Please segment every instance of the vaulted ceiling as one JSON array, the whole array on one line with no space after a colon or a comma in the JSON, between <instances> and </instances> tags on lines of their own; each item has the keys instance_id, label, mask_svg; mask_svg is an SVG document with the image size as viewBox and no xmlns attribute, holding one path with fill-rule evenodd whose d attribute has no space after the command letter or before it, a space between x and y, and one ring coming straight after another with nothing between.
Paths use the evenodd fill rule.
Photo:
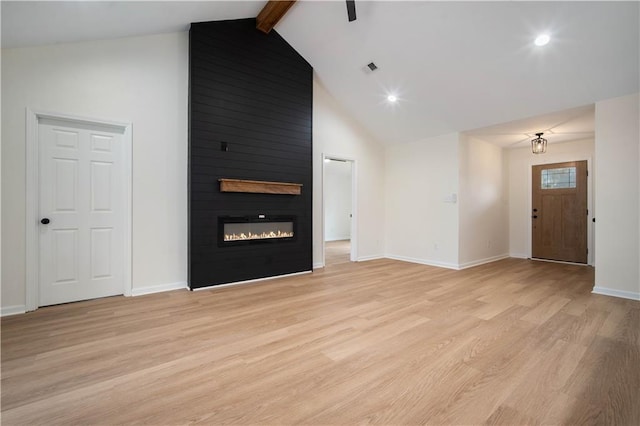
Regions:
<instances>
[{"instance_id":1,"label":"vaulted ceiling","mask_svg":"<svg viewBox=\"0 0 640 426\"><path fill-rule=\"evenodd\" d=\"M516 146L533 132L556 126L557 133L574 133L579 136L593 131L593 103L599 100L638 92L640 77L639 2L481 2L371 1L357 0L357 21L348 22L345 1L297 1L275 28L313 67L320 81L354 118L379 140L388 144L414 141L452 132L467 131L502 146ZM2 1L2 44L6 47L46 44L187 30L190 22L255 17L264 5L265 1L196 2L10 2ZM541 32L547 32L552 38L548 46L536 47L532 41ZM387 94L395 94L399 99L394 105L386 101ZM373 61L379 68L371 73L365 65ZM509 122L506 128L495 126Z\"/></svg>"}]
</instances>

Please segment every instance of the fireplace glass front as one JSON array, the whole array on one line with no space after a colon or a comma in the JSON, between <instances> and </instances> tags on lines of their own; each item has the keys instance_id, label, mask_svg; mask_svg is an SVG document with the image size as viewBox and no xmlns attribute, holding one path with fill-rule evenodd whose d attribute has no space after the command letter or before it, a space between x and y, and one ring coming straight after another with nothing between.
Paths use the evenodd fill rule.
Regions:
<instances>
[{"instance_id":1,"label":"fireplace glass front","mask_svg":"<svg viewBox=\"0 0 640 426\"><path fill-rule=\"evenodd\" d=\"M229 217L219 217L219 243L224 246L229 244L240 243L250 243L273 242L292 240L295 238L295 218L291 217L268 217L261 215L257 216Z\"/></svg>"}]
</instances>

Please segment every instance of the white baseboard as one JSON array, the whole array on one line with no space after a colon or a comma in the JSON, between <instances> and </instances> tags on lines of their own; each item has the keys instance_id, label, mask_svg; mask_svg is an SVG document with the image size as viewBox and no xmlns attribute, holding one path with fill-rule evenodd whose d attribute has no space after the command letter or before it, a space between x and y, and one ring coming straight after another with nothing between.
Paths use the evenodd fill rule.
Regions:
<instances>
[{"instance_id":1,"label":"white baseboard","mask_svg":"<svg viewBox=\"0 0 640 426\"><path fill-rule=\"evenodd\" d=\"M0 308L0 316L4 317L7 316L22 314L26 313L26 306L24 305L16 305L12 306L7 306Z\"/></svg>"},{"instance_id":2,"label":"white baseboard","mask_svg":"<svg viewBox=\"0 0 640 426\"><path fill-rule=\"evenodd\" d=\"M390 259L409 262L411 263L424 264L422 265L432 266L456 270L460 269L458 265L444 262L436 261L425 259L421 259L402 256L393 255L388 253L385 257Z\"/></svg>"},{"instance_id":3,"label":"white baseboard","mask_svg":"<svg viewBox=\"0 0 640 426\"><path fill-rule=\"evenodd\" d=\"M305 271L301 272L293 273L290 274L280 275L262 278L250 280L229 283L223 284L212 285L204 287L200 287L192 290L194 291L209 290L233 286L254 283L271 280L308 274L312 273L314 271Z\"/></svg>"},{"instance_id":4,"label":"white baseboard","mask_svg":"<svg viewBox=\"0 0 640 426\"><path fill-rule=\"evenodd\" d=\"M529 259L529 256L526 254L514 253L510 253L508 256L508 257L520 259Z\"/></svg>"},{"instance_id":5,"label":"white baseboard","mask_svg":"<svg viewBox=\"0 0 640 426\"><path fill-rule=\"evenodd\" d=\"M357 262L362 262L374 260L382 259L385 257L381 255L372 255L370 256L364 256L358 257Z\"/></svg>"},{"instance_id":6,"label":"white baseboard","mask_svg":"<svg viewBox=\"0 0 640 426\"><path fill-rule=\"evenodd\" d=\"M321 262L316 262L318 263L314 263L312 267L315 271L315 269L320 269L325 267L325 265Z\"/></svg>"},{"instance_id":7,"label":"white baseboard","mask_svg":"<svg viewBox=\"0 0 640 426\"><path fill-rule=\"evenodd\" d=\"M503 254L495 256L474 261L462 263L463 264L459 264L458 269L465 269L485 264L511 257L508 255L510 254Z\"/></svg>"},{"instance_id":8,"label":"white baseboard","mask_svg":"<svg viewBox=\"0 0 640 426\"><path fill-rule=\"evenodd\" d=\"M592 291L592 293L596 294L616 297L640 301L640 293L636 292L632 292L614 289L603 287L595 286Z\"/></svg>"},{"instance_id":9,"label":"white baseboard","mask_svg":"<svg viewBox=\"0 0 640 426\"><path fill-rule=\"evenodd\" d=\"M177 290L184 289L188 289L187 282L177 282L175 283L170 283L152 286L133 288L131 292L131 296L139 296L143 295L156 293Z\"/></svg>"}]
</instances>

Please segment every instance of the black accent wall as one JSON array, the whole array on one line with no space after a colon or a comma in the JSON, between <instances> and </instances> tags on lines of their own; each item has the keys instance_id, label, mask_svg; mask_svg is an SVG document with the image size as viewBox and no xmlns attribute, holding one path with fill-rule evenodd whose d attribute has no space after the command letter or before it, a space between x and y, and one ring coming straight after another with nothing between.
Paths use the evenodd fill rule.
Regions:
<instances>
[{"instance_id":1,"label":"black accent wall","mask_svg":"<svg viewBox=\"0 0 640 426\"><path fill-rule=\"evenodd\" d=\"M273 29L267 36L255 29L255 19L193 23L190 30L189 145L189 281L191 289L219 284L274 276L312 270L312 67L281 37ZM296 238L292 241L218 247L218 216L256 216L297 216ZM219 178L299 183L303 185L301 196L219 192Z\"/></svg>"}]
</instances>

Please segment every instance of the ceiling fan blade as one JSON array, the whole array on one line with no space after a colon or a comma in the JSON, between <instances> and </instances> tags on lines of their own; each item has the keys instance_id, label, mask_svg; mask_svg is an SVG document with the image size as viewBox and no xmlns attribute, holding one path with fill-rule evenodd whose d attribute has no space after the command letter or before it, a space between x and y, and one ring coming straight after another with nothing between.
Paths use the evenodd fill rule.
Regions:
<instances>
[{"instance_id":1,"label":"ceiling fan blade","mask_svg":"<svg viewBox=\"0 0 640 426\"><path fill-rule=\"evenodd\" d=\"M356 20L355 0L346 0L348 18L349 22Z\"/></svg>"}]
</instances>

